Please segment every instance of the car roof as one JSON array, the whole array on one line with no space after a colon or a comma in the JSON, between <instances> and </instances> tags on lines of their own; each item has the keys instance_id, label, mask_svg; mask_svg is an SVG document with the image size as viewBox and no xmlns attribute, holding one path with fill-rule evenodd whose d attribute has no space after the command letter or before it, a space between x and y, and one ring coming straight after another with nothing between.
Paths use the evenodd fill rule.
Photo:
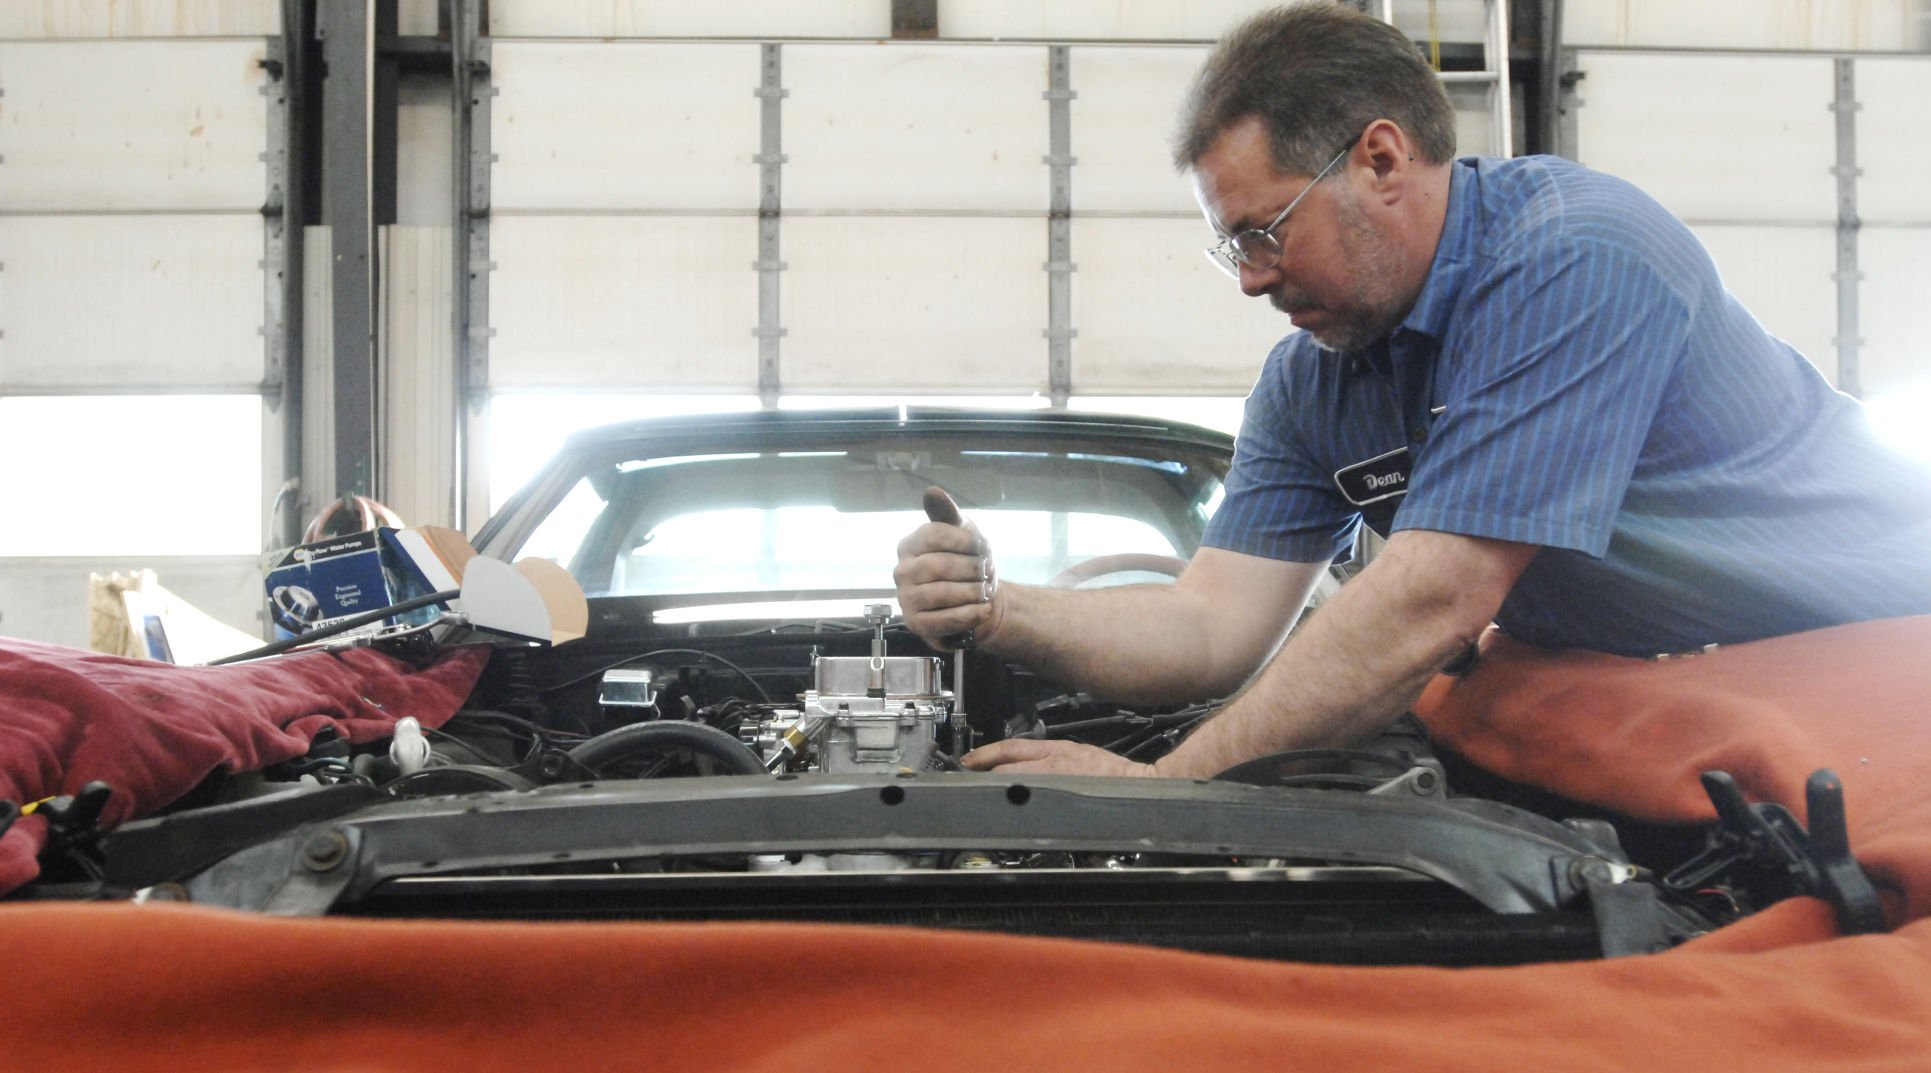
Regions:
<instances>
[{"instance_id":1,"label":"car roof","mask_svg":"<svg viewBox=\"0 0 1931 1073\"><path fill-rule=\"evenodd\" d=\"M679 451L774 446L817 441L827 436L860 436L906 434L951 434L1050 437L1146 445L1160 444L1229 453L1234 439L1223 432L1154 417L1050 410L994 410L918 406L901 408L801 410L769 410L652 417L580 431L566 439L566 449L592 449L619 444L675 446Z\"/></svg>"}]
</instances>

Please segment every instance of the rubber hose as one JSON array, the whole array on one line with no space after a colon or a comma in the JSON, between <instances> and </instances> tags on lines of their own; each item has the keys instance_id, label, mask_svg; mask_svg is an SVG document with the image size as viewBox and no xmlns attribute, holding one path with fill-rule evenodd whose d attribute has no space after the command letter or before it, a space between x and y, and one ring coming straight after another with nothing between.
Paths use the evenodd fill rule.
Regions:
<instances>
[{"instance_id":1,"label":"rubber hose","mask_svg":"<svg viewBox=\"0 0 1931 1073\"><path fill-rule=\"evenodd\" d=\"M706 724L687 721L655 721L624 726L597 736L571 749L567 754L572 761L592 770L599 770L605 765L631 756L673 749L687 750L719 762L731 775L767 775L762 759L755 751L728 733Z\"/></svg>"}]
</instances>

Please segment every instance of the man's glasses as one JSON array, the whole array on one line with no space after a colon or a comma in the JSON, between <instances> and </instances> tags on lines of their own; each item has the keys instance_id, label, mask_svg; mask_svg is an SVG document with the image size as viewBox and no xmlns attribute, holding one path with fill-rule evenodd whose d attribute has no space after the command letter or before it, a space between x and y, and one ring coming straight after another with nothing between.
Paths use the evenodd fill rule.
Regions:
<instances>
[{"instance_id":1,"label":"man's glasses","mask_svg":"<svg viewBox=\"0 0 1931 1073\"><path fill-rule=\"evenodd\" d=\"M1205 252L1209 260L1232 278L1239 279L1241 266L1245 265L1262 272L1280 264L1283 248L1274 233L1286 220L1292 211L1353 148L1351 144L1334 157L1294 199L1264 228L1248 229L1226 237Z\"/></svg>"}]
</instances>

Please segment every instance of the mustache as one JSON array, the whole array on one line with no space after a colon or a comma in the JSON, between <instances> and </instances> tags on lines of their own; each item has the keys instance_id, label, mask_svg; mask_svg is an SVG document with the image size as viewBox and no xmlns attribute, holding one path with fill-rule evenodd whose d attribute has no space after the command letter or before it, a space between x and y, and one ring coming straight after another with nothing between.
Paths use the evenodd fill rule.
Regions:
<instances>
[{"instance_id":1,"label":"mustache","mask_svg":"<svg viewBox=\"0 0 1931 1073\"><path fill-rule=\"evenodd\" d=\"M1306 301L1302 296L1291 296L1283 289L1277 289L1269 293L1268 298L1270 303L1278 312L1290 315L1312 308L1313 303Z\"/></svg>"}]
</instances>

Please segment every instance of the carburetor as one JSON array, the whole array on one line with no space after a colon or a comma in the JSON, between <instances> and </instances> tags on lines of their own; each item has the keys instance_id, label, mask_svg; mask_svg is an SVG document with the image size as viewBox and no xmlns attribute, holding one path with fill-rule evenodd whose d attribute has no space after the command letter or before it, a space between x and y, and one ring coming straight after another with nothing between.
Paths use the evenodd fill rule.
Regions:
<instances>
[{"instance_id":1,"label":"carburetor","mask_svg":"<svg viewBox=\"0 0 1931 1073\"><path fill-rule=\"evenodd\" d=\"M959 752L970 746L957 739L965 735L963 713L954 714L954 694L943 687L943 661L928 657L890 657L886 654L885 625L891 616L891 605L866 605L864 618L874 631L870 657L813 657L813 687L802 695L800 709L775 709L757 724L746 724L742 736L774 772L798 767L828 773L895 773L905 770L925 770L939 765L938 730L950 720Z\"/></svg>"}]
</instances>

